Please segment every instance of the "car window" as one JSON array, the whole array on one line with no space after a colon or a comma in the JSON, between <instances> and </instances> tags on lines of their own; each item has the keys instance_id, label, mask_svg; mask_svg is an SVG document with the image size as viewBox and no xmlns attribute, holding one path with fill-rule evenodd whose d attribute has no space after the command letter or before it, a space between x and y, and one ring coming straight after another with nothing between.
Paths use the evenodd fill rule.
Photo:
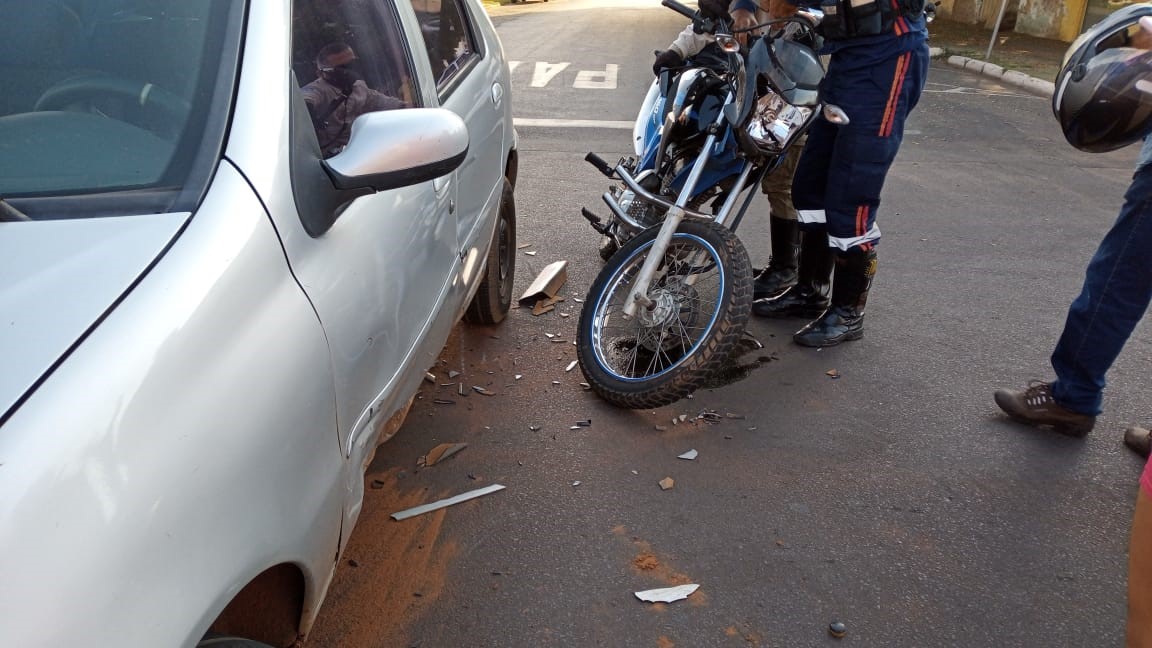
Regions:
<instances>
[{"instance_id":1,"label":"car window","mask_svg":"<svg viewBox=\"0 0 1152 648\"><path fill-rule=\"evenodd\" d=\"M459 77L463 75L480 55L476 39L461 0L410 0L419 22L439 94L442 98L451 91Z\"/></svg>"},{"instance_id":2,"label":"car window","mask_svg":"<svg viewBox=\"0 0 1152 648\"><path fill-rule=\"evenodd\" d=\"M341 151L347 143L354 119L368 112L399 109L420 105L411 60L395 8L391 3L378 0L295 0L293 18L293 69L305 100L323 155L329 157Z\"/></svg>"},{"instance_id":3,"label":"car window","mask_svg":"<svg viewBox=\"0 0 1152 648\"><path fill-rule=\"evenodd\" d=\"M214 166L226 124L212 116L227 115L235 71L243 6L236 0L0 0L0 146L0 197L11 200L55 199L102 193L100 214L124 212L120 197L166 194L157 210L172 207L174 198L195 182L206 181L212 169L195 169L206 147L218 149L210 157ZM76 215L85 209L59 210Z\"/></svg>"}]
</instances>

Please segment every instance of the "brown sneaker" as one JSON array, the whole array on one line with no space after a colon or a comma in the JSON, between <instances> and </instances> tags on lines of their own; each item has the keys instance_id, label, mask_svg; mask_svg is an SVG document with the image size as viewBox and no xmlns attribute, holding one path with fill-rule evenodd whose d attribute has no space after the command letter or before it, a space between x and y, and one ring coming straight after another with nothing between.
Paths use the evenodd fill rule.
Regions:
<instances>
[{"instance_id":1,"label":"brown sneaker","mask_svg":"<svg viewBox=\"0 0 1152 648\"><path fill-rule=\"evenodd\" d=\"M1124 443L1127 447L1143 457L1147 458L1152 450L1152 433L1147 429L1136 426L1132 426L1125 429L1124 436Z\"/></svg>"},{"instance_id":2,"label":"brown sneaker","mask_svg":"<svg viewBox=\"0 0 1152 648\"><path fill-rule=\"evenodd\" d=\"M1095 416L1074 412L1062 406L1053 399L1050 383L1038 381L1030 381L1029 386L1023 391L1001 389L996 391L994 395L995 401L1000 408L1015 420L1037 426L1051 426L1055 431L1074 437L1084 437L1094 426Z\"/></svg>"}]
</instances>

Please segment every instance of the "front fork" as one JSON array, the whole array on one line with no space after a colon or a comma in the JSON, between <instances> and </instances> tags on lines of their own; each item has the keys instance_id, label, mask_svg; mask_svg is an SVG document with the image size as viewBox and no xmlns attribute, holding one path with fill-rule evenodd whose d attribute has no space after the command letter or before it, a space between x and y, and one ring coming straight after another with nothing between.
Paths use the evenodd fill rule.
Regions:
<instances>
[{"instance_id":1,"label":"front fork","mask_svg":"<svg viewBox=\"0 0 1152 648\"><path fill-rule=\"evenodd\" d=\"M649 286L680 223L685 216L685 208L711 156L716 140L716 133L709 133L700 154L695 161L689 175L680 192L675 204L668 209L656 238L633 284L633 288L622 309L625 316L634 318L638 308L654 309L656 304L648 295ZM694 276L689 276L686 281L690 286L694 281ZM746 176L751 166L747 165L745 171Z\"/></svg>"}]
</instances>

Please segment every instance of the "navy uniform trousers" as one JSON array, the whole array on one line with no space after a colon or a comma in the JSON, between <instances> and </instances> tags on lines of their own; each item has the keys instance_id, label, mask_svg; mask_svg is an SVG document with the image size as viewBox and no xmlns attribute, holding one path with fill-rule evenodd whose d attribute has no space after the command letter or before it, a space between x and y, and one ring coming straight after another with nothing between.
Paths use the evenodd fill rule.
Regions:
<instances>
[{"instance_id":1,"label":"navy uniform trousers","mask_svg":"<svg viewBox=\"0 0 1152 648\"><path fill-rule=\"evenodd\" d=\"M905 120L918 101L924 86L930 59L927 46L922 36L910 34L902 37L912 39L902 48L897 36L886 43L844 47L834 51L822 88L825 101L839 106L848 114L850 124L837 126L820 117L812 126L794 177L793 201L804 231L827 231L830 246L846 251L856 247L867 252L881 236L875 221L884 180L902 142ZM891 56L877 55L877 49L896 50Z\"/></svg>"}]
</instances>

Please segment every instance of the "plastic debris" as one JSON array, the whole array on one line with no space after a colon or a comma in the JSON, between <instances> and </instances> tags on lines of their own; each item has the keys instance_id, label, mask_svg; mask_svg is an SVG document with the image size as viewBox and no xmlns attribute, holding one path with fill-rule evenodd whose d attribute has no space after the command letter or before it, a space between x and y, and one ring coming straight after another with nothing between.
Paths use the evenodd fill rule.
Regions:
<instances>
[{"instance_id":1,"label":"plastic debris","mask_svg":"<svg viewBox=\"0 0 1152 648\"><path fill-rule=\"evenodd\" d=\"M530 243L523 243L519 245L518 244L518 249L525 249L529 247L531 247L535 244L528 242Z\"/></svg>"},{"instance_id":2,"label":"plastic debris","mask_svg":"<svg viewBox=\"0 0 1152 648\"><path fill-rule=\"evenodd\" d=\"M639 472L637 470L633 470L630 472L634 475L639 475Z\"/></svg>"},{"instance_id":3,"label":"plastic debris","mask_svg":"<svg viewBox=\"0 0 1152 648\"><path fill-rule=\"evenodd\" d=\"M514 377L515 380L521 380L523 376L521 375L523 374L516 374Z\"/></svg>"},{"instance_id":4,"label":"plastic debris","mask_svg":"<svg viewBox=\"0 0 1152 648\"><path fill-rule=\"evenodd\" d=\"M529 428L530 431L536 432L541 430L541 427L539 426L530 425Z\"/></svg>"},{"instance_id":5,"label":"plastic debris","mask_svg":"<svg viewBox=\"0 0 1152 648\"><path fill-rule=\"evenodd\" d=\"M556 334L548 333L543 334L549 339L552 339L556 337Z\"/></svg>"},{"instance_id":6,"label":"plastic debris","mask_svg":"<svg viewBox=\"0 0 1152 648\"><path fill-rule=\"evenodd\" d=\"M673 488L675 483L673 479L669 477L667 477L662 480L658 482L661 489L666 491Z\"/></svg>"},{"instance_id":7,"label":"plastic debris","mask_svg":"<svg viewBox=\"0 0 1152 648\"><path fill-rule=\"evenodd\" d=\"M573 359L567 367L566 366L565 372L569 372L578 365L578 361Z\"/></svg>"},{"instance_id":8,"label":"plastic debris","mask_svg":"<svg viewBox=\"0 0 1152 648\"><path fill-rule=\"evenodd\" d=\"M678 456L679 459L688 460L694 460L698 457L698 453L696 449L692 449Z\"/></svg>"},{"instance_id":9,"label":"plastic debris","mask_svg":"<svg viewBox=\"0 0 1152 648\"><path fill-rule=\"evenodd\" d=\"M832 369L825 371L826 375L833 379L837 379L841 376L840 372L836 369Z\"/></svg>"},{"instance_id":10,"label":"plastic debris","mask_svg":"<svg viewBox=\"0 0 1152 648\"><path fill-rule=\"evenodd\" d=\"M425 377L425 381L435 385L436 382L436 376L430 372L426 372Z\"/></svg>"},{"instance_id":11,"label":"plastic debris","mask_svg":"<svg viewBox=\"0 0 1152 648\"><path fill-rule=\"evenodd\" d=\"M473 386L472 389L477 393L487 396L493 396L496 394L493 392L488 390L483 387L479 386Z\"/></svg>"},{"instance_id":12,"label":"plastic debris","mask_svg":"<svg viewBox=\"0 0 1152 648\"><path fill-rule=\"evenodd\" d=\"M450 405L455 404L455 401L447 399L435 399L432 401L434 404L445 405Z\"/></svg>"},{"instance_id":13,"label":"plastic debris","mask_svg":"<svg viewBox=\"0 0 1152 648\"><path fill-rule=\"evenodd\" d=\"M537 302L542 299L554 298L560 289L567 281L567 260L562 260L551 263L540 272L518 300L519 303L524 305ZM535 251L525 253L534 256Z\"/></svg>"},{"instance_id":14,"label":"plastic debris","mask_svg":"<svg viewBox=\"0 0 1152 648\"><path fill-rule=\"evenodd\" d=\"M525 254L529 256L533 256L533 257L538 253L535 251L526 251Z\"/></svg>"},{"instance_id":15,"label":"plastic debris","mask_svg":"<svg viewBox=\"0 0 1152 648\"><path fill-rule=\"evenodd\" d=\"M578 480L571 483L574 488L580 486L582 482Z\"/></svg>"},{"instance_id":16,"label":"plastic debris","mask_svg":"<svg viewBox=\"0 0 1152 648\"><path fill-rule=\"evenodd\" d=\"M585 382L582 382L578 384L583 388L583 390L587 391L591 390L591 385Z\"/></svg>"},{"instance_id":17,"label":"plastic debris","mask_svg":"<svg viewBox=\"0 0 1152 648\"><path fill-rule=\"evenodd\" d=\"M556 380L553 380L552 383L554 385L559 385L561 384L560 381Z\"/></svg>"},{"instance_id":18,"label":"plastic debris","mask_svg":"<svg viewBox=\"0 0 1152 648\"><path fill-rule=\"evenodd\" d=\"M467 443L442 443L431 450L424 456L419 459L418 464L425 467L430 467L452 456L467 447Z\"/></svg>"},{"instance_id":19,"label":"plastic debris","mask_svg":"<svg viewBox=\"0 0 1152 648\"><path fill-rule=\"evenodd\" d=\"M635 596L642 601L651 602L669 603L687 598L699 588L699 584L686 584L673 587L657 589L635 592Z\"/></svg>"},{"instance_id":20,"label":"plastic debris","mask_svg":"<svg viewBox=\"0 0 1152 648\"><path fill-rule=\"evenodd\" d=\"M498 484L494 484L483 488L467 492L451 497L401 511L391 514L392 518L399 521L453 505L492 493L505 489L505 486Z\"/></svg>"},{"instance_id":21,"label":"plastic debris","mask_svg":"<svg viewBox=\"0 0 1152 648\"><path fill-rule=\"evenodd\" d=\"M449 379L453 379L461 375L461 372L456 371L451 369L448 373L448 375Z\"/></svg>"}]
</instances>

